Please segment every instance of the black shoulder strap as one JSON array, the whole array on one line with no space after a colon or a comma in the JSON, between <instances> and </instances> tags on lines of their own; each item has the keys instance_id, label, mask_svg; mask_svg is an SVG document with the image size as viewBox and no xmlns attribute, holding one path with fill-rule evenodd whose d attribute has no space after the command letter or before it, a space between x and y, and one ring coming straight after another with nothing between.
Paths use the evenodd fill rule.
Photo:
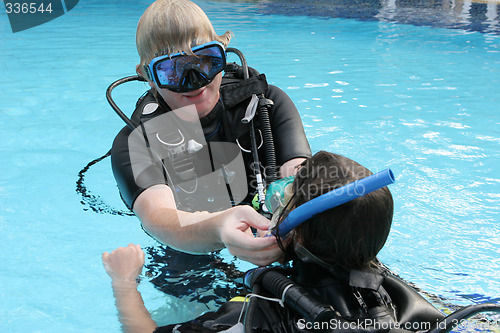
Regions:
<instances>
[{"instance_id":1,"label":"black shoulder strap","mask_svg":"<svg viewBox=\"0 0 500 333\"><path fill-rule=\"evenodd\" d=\"M231 108L242 102L251 98L253 94L259 95L261 94L265 95L268 89L268 86L266 78L264 74L261 74L257 76L253 76L248 79L244 80L236 80L232 78L228 79L227 83L221 86L221 97L225 107L227 109Z\"/></svg>"}]
</instances>

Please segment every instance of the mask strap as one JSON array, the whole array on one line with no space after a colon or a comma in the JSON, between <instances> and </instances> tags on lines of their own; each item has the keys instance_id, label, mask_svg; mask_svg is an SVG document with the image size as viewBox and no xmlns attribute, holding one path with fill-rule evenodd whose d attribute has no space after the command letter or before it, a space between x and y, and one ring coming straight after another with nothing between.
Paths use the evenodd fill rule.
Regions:
<instances>
[{"instance_id":1,"label":"mask strap","mask_svg":"<svg viewBox=\"0 0 500 333\"><path fill-rule=\"evenodd\" d=\"M333 267L317 257L308 250L301 244L297 242L296 241L294 248L295 252L299 258L299 259L305 263L313 263L325 268L329 271L333 268Z\"/></svg>"}]
</instances>

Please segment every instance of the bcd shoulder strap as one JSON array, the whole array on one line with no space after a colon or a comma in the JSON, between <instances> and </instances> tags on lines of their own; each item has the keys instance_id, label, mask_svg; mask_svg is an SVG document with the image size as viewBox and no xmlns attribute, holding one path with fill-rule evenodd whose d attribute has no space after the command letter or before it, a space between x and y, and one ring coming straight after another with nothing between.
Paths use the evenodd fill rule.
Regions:
<instances>
[{"instance_id":1,"label":"bcd shoulder strap","mask_svg":"<svg viewBox=\"0 0 500 333\"><path fill-rule=\"evenodd\" d=\"M232 108L242 102L251 98L253 94L258 95L266 95L268 88L267 80L264 74L260 74L253 68L249 67L249 79L243 79L243 71L241 66L234 63L227 64L226 72L223 78L220 91L222 100L226 109Z\"/></svg>"}]
</instances>

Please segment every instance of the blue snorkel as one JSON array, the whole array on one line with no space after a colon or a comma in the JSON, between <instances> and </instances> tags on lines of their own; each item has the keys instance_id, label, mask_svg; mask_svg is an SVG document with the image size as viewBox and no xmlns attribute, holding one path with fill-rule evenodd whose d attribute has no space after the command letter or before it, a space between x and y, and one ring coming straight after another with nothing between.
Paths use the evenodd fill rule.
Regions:
<instances>
[{"instance_id":1,"label":"blue snorkel","mask_svg":"<svg viewBox=\"0 0 500 333\"><path fill-rule=\"evenodd\" d=\"M305 203L291 211L278 227L278 231L272 231L273 235L283 237L295 228L315 215L350 201L393 183L395 179L391 169L387 169L364 178L360 179L324 194Z\"/></svg>"}]
</instances>

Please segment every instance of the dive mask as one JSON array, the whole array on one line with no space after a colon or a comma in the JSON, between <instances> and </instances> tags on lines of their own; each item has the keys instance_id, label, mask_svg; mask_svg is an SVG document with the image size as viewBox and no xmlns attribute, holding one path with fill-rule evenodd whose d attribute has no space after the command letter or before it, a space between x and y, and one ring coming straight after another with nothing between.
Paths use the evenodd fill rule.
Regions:
<instances>
[{"instance_id":1,"label":"dive mask","mask_svg":"<svg viewBox=\"0 0 500 333\"><path fill-rule=\"evenodd\" d=\"M290 176L278 180L271 183L266 190L265 205L268 210L272 214L270 230L275 226L283 210L287 205L291 198L293 194L293 186L294 176Z\"/></svg>"},{"instance_id":2,"label":"dive mask","mask_svg":"<svg viewBox=\"0 0 500 333\"><path fill-rule=\"evenodd\" d=\"M155 82L160 88L164 88L176 92L187 92L196 90L210 83L218 73L225 69L226 65L226 55L223 44L215 41L192 47L193 55L182 52L167 55L163 55L152 59L149 65L145 65L144 68L149 79Z\"/></svg>"},{"instance_id":3,"label":"dive mask","mask_svg":"<svg viewBox=\"0 0 500 333\"><path fill-rule=\"evenodd\" d=\"M294 176L290 176L278 180L271 183L267 188L266 193L265 204L267 208L271 213L275 214L278 209L283 207L287 204L293 193L292 185L294 180Z\"/></svg>"}]
</instances>

